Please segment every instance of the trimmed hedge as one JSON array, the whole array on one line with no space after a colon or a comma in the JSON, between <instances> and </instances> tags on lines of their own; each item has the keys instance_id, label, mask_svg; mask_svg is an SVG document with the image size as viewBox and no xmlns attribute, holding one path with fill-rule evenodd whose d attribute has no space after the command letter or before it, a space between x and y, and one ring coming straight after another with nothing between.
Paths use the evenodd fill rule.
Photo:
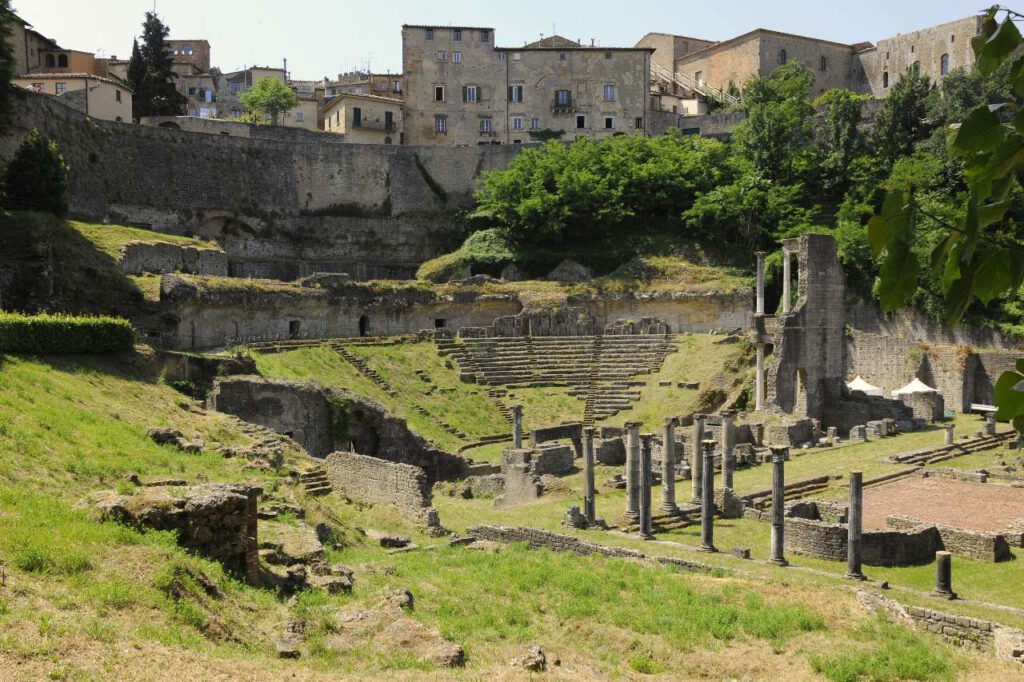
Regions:
<instances>
[{"instance_id":1,"label":"trimmed hedge","mask_svg":"<svg viewBox=\"0 0 1024 682\"><path fill-rule=\"evenodd\" d=\"M129 351L134 347L134 331L129 321L120 318L106 317L76 316L60 314L27 315L19 313L0 312L0 352L35 354L78 354Z\"/></svg>"}]
</instances>

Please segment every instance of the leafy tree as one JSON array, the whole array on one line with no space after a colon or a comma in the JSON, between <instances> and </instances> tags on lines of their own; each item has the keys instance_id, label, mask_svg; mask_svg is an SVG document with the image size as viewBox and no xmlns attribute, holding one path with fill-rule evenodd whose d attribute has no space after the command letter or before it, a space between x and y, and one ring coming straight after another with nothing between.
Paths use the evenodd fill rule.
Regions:
<instances>
[{"instance_id":1,"label":"leafy tree","mask_svg":"<svg viewBox=\"0 0 1024 682\"><path fill-rule=\"evenodd\" d=\"M5 204L9 209L45 211L61 216L67 211L66 191L68 167L54 142L34 128L18 148L7 168L5 187Z\"/></svg>"},{"instance_id":2,"label":"leafy tree","mask_svg":"<svg viewBox=\"0 0 1024 682\"><path fill-rule=\"evenodd\" d=\"M248 90L240 94L239 98L246 107L264 120L269 119L272 125L277 125L280 115L298 106L298 96L293 90L276 78L266 77L260 79Z\"/></svg>"},{"instance_id":3,"label":"leafy tree","mask_svg":"<svg viewBox=\"0 0 1024 682\"><path fill-rule=\"evenodd\" d=\"M10 0L0 0L0 124L6 123L10 118L14 98L18 92L11 80L16 76L12 35L13 15L10 5Z\"/></svg>"},{"instance_id":4,"label":"leafy tree","mask_svg":"<svg viewBox=\"0 0 1024 682\"><path fill-rule=\"evenodd\" d=\"M814 76L803 63L791 62L776 68L767 78L755 76L748 80L743 90L744 104L747 110L747 118L736 126L733 137L741 153L749 159L758 173L769 180L787 182L793 180L802 168L801 158L808 147L813 133L813 109L808 98Z\"/></svg>"},{"instance_id":5,"label":"leafy tree","mask_svg":"<svg viewBox=\"0 0 1024 682\"><path fill-rule=\"evenodd\" d=\"M170 31L169 27L165 26L155 13L147 12L143 26L142 45L137 51L133 46L133 52L128 68L128 85L133 89L133 116L137 120L145 116L168 116L179 115L184 112L185 99L176 89L177 76L172 68L172 57L166 41Z\"/></svg>"},{"instance_id":6,"label":"leafy tree","mask_svg":"<svg viewBox=\"0 0 1024 682\"><path fill-rule=\"evenodd\" d=\"M848 183L850 165L862 147L862 142L858 127L861 119L863 104L871 97L864 95L859 95L850 91L834 89L824 93L813 103L822 113L822 124L818 127L816 137L817 146L820 157L820 183L827 192L845 189Z\"/></svg>"},{"instance_id":7,"label":"leafy tree","mask_svg":"<svg viewBox=\"0 0 1024 682\"><path fill-rule=\"evenodd\" d=\"M957 324L975 299L987 304L1008 292L1018 292L1024 284L1024 233L1018 226L1024 217L1018 200L1024 168L1024 115L1018 101L1024 94L1024 56L1018 56L1024 41L1014 22L1023 16L995 6L986 13L980 34L972 40L979 74L987 78L1009 61L1009 78L1016 96L1014 101L996 109L984 103L971 110L961 123L950 126L949 152L963 161L967 189L961 208L952 215L937 215L915 189L897 188L887 194L880 212L869 221L868 237L875 256L886 255L880 271L879 298L884 310L892 310L907 304L918 291L917 282L923 258L918 252L924 220L937 225L939 237L927 258L934 276L939 277L945 298L944 313L948 323ZM1006 372L996 384L997 418L1013 420L1015 427L1024 435L1024 360L1017 362L1017 372Z\"/></svg>"},{"instance_id":8,"label":"leafy tree","mask_svg":"<svg viewBox=\"0 0 1024 682\"><path fill-rule=\"evenodd\" d=\"M926 138L931 132L931 127L927 120L926 114L934 99L935 90L929 78L921 75L914 69L909 69L895 84L875 120L871 143L877 158L885 164L891 166L898 158L911 154L916 143Z\"/></svg>"}]
</instances>

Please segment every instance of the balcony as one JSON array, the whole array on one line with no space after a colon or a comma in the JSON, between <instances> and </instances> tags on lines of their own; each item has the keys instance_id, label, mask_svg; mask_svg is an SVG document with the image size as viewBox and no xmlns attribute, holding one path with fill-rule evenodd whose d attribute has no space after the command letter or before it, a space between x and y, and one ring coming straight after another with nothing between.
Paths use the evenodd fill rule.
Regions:
<instances>
[{"instance_id":1,"label":"balcony","mask_svg":"<svg viewBox=\"0 0 1024 682\"><path fill-rule=\"evenodd\" d=\"M556 96L552 106L552 114L572 114L575 110L571 95L567 97L560 97Z\"/></svg>"}]
</instances>

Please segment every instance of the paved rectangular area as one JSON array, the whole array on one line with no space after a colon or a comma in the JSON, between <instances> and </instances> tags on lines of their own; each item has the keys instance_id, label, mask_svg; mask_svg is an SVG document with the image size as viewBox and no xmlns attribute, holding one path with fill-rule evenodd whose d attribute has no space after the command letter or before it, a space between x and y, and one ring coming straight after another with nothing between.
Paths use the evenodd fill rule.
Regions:
<instances>
[{"instance_id":1,"label":"paved rectangular area","mask_svg":"<svg viewBox=\"0 0 1024 682\"><path fill-rule=\"evenodd\" d=\"M1024 517L1024 489L989 483L976 483L946 479L912 476L887 484L864 489L863 529L887 529L885 518L890 515L903 515L942 525L978 531L1004 531L1013 521Z\"/></svg>"}]
</instances>

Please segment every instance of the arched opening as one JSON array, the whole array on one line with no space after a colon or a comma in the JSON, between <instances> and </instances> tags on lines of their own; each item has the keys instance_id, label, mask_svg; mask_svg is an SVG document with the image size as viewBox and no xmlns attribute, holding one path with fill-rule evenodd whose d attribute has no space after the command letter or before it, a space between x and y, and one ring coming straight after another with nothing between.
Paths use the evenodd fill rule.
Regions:
<instances>
[{"instance_id":1,"label":"arched opening","mask_svg":"<svg viewBox=\"0 0 1024 682\"><path fill-rule=\"evenodd\" d=\"M117 122L123 122L123 121L122 117L118 116L117 116L115 120Z\"/></svg>"},{"instance_id":2,"label":"arched opening","mask_svg":"<svg viewBox=\"0 0 1024 682\"><path fill-rule=\"evenodd\" d=\"M289 339L293 340L301 338L301 320L290 320L289 323Z\"/></svg>"},{"instance_id":3,"label":"arched opening","mask_svg":"<svg viewBox=\"0 0 1024 682\"><path fill-rule=\"evenodd\" d=\"M889 86L889 75L887 71L883 73L882 77L883 83L883 88L888 88Z\"/></svg>"},{"instance_id":4,"label":"arched opening","mask_svg":"<svg viewBox=\"0 0 1024 682\"><path fill-rule=\"evenodd\" d=\"M68 62L68 56L65 54L59 54L57 60L58 68L67 68L69 63Z\"/></svg>"},{"instance_id":5,"label":"arched opening","mask_svg":"<svg viewBox=\"0 0 1024 682\"><path fill-rule=\"evenodd\" d=\"M781 66L782 65L786 64L788 57L787 52L784 48L779 51L778 62Z\"/></svg>"},{"instance_id":6,"label":"arched opening","mask_svg":"<svg viewBox=\"0 0 1024 682\"><path fill-rule=\"evenodd\" d=\"M915 75L919 75L920 73L920 61L916 61L912 64L911 68L911 72Z\"/></svg>"},{"instance_id":7,"label":"arched opening","mask_svg":"<svg viewBox=\"0 0 1024 682\"><path fill-rule=\"evenodd\" d=\"M369 335L369 319L367 315L362 315L359 319L359 337L365 337Z\"/></svg>"},{"instance_id":8,"label":"arched opening","mask_svg":"<svg viewBox=\"0 0 1024 682\"><path fill-rule=\"evenodd\" d=\"M47 68L54 68L56 65L56 60L54 54L47 54L45 57L45 64Z\"/></svg>"},{"instance_id":9,"label":"arched opening","mask_svg":"<svg viewBox=\"0 0 1024 682\"><path fill-rule=\"evenodd\" d=\"M176 122L167 121L160 124L159 123L159 127L167 129L178 130L182 129Z\"/></svg>"},{"instance_id":10,"label":"arched opening","mask_svg":"<svg viewBox=\"0 0 1024 682\"><path fill-rule=\"evenodd\" d=\"M392 143L392 138L389 136L384 138L384 144L387 145L391 145Z\"/></svg>"},{"instance_id":11,"label":"arched opening","mask_svg":"<svg viewBox=\"0 0 1024 682\"><path fill-rule=\"evenodd\" d=\"M819 70L823 72L827 70L827 59L824 55L820 57L820 63Z\"/></svg>"},{"instance_id":12,"label":"arched opening","mask_svg":"<svg viewBox=\"0 0 1024 682\"><path fill-rule=\"evenodd\" d=\"M943 54L940 58L940 75L947 75L949 71L949 54Z\"/></svg>"}]
</instances>

